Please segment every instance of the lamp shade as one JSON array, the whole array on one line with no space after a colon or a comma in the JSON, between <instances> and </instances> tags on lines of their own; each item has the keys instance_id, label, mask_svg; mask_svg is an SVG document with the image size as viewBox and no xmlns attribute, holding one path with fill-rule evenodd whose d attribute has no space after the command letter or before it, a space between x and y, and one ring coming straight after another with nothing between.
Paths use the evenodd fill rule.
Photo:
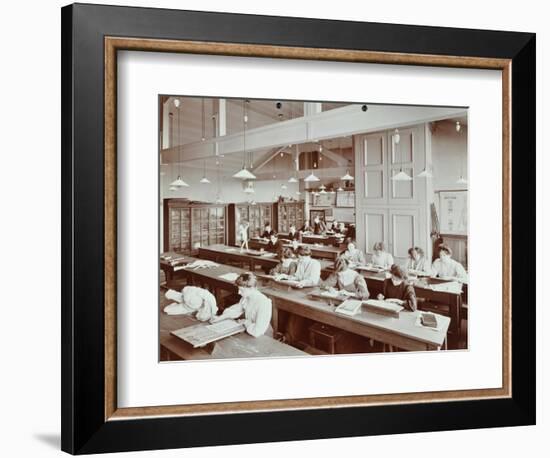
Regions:
<instances>
[{"instance_id":1,"label":"lamp shade","mask_svg":"<svg viewBox=\"0 0 550 458\"><path fill-rule=\"evenodd\" d=\"M240 171L234 174L233 177L236 178L244 180L251 179L256 179L256 176L249 171L244 167L240 170Z\"/></svg>"},{"instance_id":2,"label":"lamp shade","mask_svg":"<svg viewBox=\"0 0 550 458\"><path fill-rule=\"evenodd\" d=\"M299 181L293 176L289 178L288 182L291 183L295 183Z\"/></svg>"},{"instance_id":3,"label":"lamp shade","mask_svg":"<svg viewBox=\"0 0 550 458\"><path fill-rule=\"evenodd\" d=\"M200 183L205 184L209 184L211 183L209 179L205 176L200 180Z\"/></svg>"},{"instance_id":4,"label":"lamp shade","mask_svg":"<svg viewBox=\"0 0 550 458\"><path fill-rule=\"evenodd\" d=\"M170 186L177 187L187 187L189 186L186 182L182 180L180 176L178 176L177 179L170 183Z\"/></svg>"},{"instance_id":5,"label":"lamp shade","mask_svg":"<svg viewBox=\"0 0 550 458\"><path fill-rule=\"evenodd\" d=\"M400 170L397 174L391 177L391 180L398 181L411 181L413 178L406 173L402 170Z\"/></svg>"},{"instance_id":6,"label":"lamp shade","mask_svg":"<svg viewBox=\"0 0 550 458\"><path fill-rule=\"evenodd\" d=\"M307 176L304 180L306 182L316 182L321 180L316 176L312 173L311 174Z\"/></svg>"},{"instance_id":7,"label":"lamp shade","mask_svg":"<svg viewBox=\"0 0 550 458\"><path fill-rule=\"evenodd\" d=\"M425 167L417 176L417 177L422 178L432 178L433 176Z\"/></svg>"},{"instance_id":8,"label":"lamp shade","mask_svg":"<svg viewBox=\"0 0 550 458\"><path fill-rule=\"evenodd\" d=\"M349 181L354 180L354 177L349 174L349 171L347 171L345 175L341 177L341 180L344 181Z\"/></svg>"}]
</instances>

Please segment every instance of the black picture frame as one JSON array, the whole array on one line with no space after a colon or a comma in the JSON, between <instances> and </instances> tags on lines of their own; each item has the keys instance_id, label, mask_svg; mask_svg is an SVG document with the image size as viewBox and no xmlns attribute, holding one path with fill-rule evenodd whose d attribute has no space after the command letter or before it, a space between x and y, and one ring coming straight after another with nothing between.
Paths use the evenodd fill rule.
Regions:
<instances>
[{"instance_id":1,"label":"black picture frame","mask_svg":"<svg viewBox=\"0 0 550 458\"><path fill-rule=\"evenodd\" d=\"M62 450L76 454L294 440L510 426L535 424L535 259L525 246L533 246L536 240L535 207L535 34L527 33L279 17L79 4L62 7L62 299ZM104 36L222 42L437 55L512 59L512 226L512 259L516 268L512 268L512 394L511 398L270 412L106 420L104 406L105 391L104 236Z\"/></svg>"}]
</instances>

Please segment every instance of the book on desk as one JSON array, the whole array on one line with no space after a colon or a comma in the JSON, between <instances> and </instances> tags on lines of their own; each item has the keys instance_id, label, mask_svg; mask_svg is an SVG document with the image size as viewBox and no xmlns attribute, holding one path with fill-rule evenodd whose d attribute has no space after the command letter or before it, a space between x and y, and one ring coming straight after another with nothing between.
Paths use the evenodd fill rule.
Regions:
<instances>
[{"instance_id":1,"label":"book on desk","mask_svg":"<svg viewBox=\"0 0 550 458\"><path fill-rule=\"evenodd\" d=\"M245 329L244 325L234 320L228 319L211 324L201 323L176 330L171 332L171 334L191 344L194 348L201 347L213 342L226 338L244 331Z\"/></svg>"},{"instance_id":2,"label":"book on desk","mask_svg":"<svg viewBox=\"0 0 550 458\"><path fill-rule=\"evenodd\" d=\"M363 302L363 306L369 311L376 313L398 318L400 313L404 308L403 306L391 301L383 300L370 299Z\"/></svg>"},{"instance_id":3,"label":"book on desk","mask_svg":"<svg viewBox=\"0 0 550 458\"><path fill-rule=\"evenodd\" d=\"M338 313L350 316L353 316L361 312L362 301L355 299L345 299L335 310L335 312Z\"/></svg>"}]
</instances>

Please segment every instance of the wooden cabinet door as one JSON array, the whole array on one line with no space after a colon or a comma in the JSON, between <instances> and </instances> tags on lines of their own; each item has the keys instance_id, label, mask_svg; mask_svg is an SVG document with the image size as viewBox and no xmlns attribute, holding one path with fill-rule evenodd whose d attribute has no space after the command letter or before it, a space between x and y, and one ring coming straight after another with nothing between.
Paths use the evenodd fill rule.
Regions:
<instances>
[{"instance_id":1,"label":"wooden cabinet door","mask_svg":"<svg viewBox=\"0 0 550 458\"><path fill-rule=\"evenodd\" d=\"M389 210L389 219L390 235L387 250L393 255L395 263L403 265L406 261L408 256L408 249L419 244L419 234L418 225L419 213L418 209L405 208L401 209L392 209Z\"/></svg>"},{"instance_id":2,"label":"wooden cabinet door","mask_svg":"<svg viewBox=\"0 0 550 458\"><path fill-rule=\"evenodd\" d=\"M182 251L181 242L181 209L177 208L170 208L169 213L169 251L173 251L178 252Z\"/></svg>"},{"instance_id":3,"label":"wooden cabinet door","mask_svg":"<svg viewBox=\"0 0 550 458\"><path fill-rule=\"evenodd\" d=\"M385 132L366 135L358 136L354 146L359 150L356 156L359 159L356 188L356 192L366 204L383 204L388 202L387 153L386 149L387 137Z\"/></svg>"},{"instance_id":4,"label":"wooden cabinet door","mask_svg":"<svg viewBox=\"0 0 550 458\"><path fill-rule=\"evenodd\" d=\"M356 239L363 242L365 250L368 255L372 254L374 244L378 242L384 242L387 246L389 243L389 213L387 209L374 207L374 208L363 210L362 217L362 225L357 224L358 230L362 227L365 230L361 233L357 232Z\"/></svg>"},{"instance_id":5,"label":"wooden cabinet door","mask_svg":"<svg viewBox=\"0 0 550 458\"><path fill-rule=\"evenodd\" d=\"M190 224L191 220L190 215L190 208L180 208L181 222L180 228L181 232L180 240L181 252L190 252L191 248L191 228Z\"/></svg>"}]
</instances>

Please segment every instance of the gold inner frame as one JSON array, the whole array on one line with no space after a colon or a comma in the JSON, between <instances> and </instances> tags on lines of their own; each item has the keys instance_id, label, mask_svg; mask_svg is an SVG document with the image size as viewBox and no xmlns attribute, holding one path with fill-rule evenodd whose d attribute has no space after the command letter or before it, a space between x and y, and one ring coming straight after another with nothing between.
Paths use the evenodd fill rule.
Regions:
<instances>
[{"instance_id":1,"label":"gold inner frame","mask_svg":"<svg viewBox=\"0 0 550 458\"><path fill-rule=\"evenodd\" d=\"M104 195L105 229L104 237L105 247L105 357L104 404L105 420L132 419L155 416L181 416L324 408L331 408L388 404L470 400L511 397L511 192L511 59L503 59L378 52L368 51L239 44L207 42L112 37L105 37L104 122L105 184ZM195 54L333 61L489 69L502 71L502 193L503 263L502 270L503 280L502 303L503 320L502 335L502 371L503 383L502 388L441 391L395 394L325 397L314 398L157 406L117 408L117 393L116 296L116 254L117 238L116 211L117 193L116 162L117 50L185 53Z\"/></svg>"}]
</instances>

